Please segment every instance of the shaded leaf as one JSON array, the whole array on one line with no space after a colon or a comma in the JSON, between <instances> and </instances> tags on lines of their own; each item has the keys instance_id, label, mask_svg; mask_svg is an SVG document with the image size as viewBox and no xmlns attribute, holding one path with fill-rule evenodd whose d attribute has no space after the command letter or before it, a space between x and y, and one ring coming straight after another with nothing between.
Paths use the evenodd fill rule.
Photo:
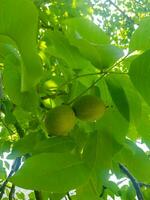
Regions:
<instances>
[{"instance_id":1,"label":"shaded leaf","mask_svg":"<svg viewBox=\"0 0 150 200\"><path fill-rule=\"evenodd\" d=\"M36 154L50 152L61 153L68 152L75 148L75 142L69 137L55 137L47 138L47 139L39 132L40 133L37 132L33 133L32 133L26 136L25 137L14 144L11 155L8 157L16 157L24 155L28 153L32 154Z\"/></svg>"},{"instance_id":2,"label":"shaded leaf","mask_svg":"<svg viewBox=\"0 0 150 200\"><path fill-rule=\"evenodd\" d=\"M150 54L150 50L149 50L144 53L136 58L131 64L130 70L129 71L129 75L131 79L131 80L135 87L140 93L146 102L150 105L150 93L149 89L150 81L149 76L150 78L150 60L149 58Z\"/></svg>"},{"instance_id":3,"label":"shaded leaf","mask_svg":"<svg viewBox=\"0 0 150 200\"><path fill-rule=\"evenodd\" d=\"M98 121L97 122L97 126L100 132L101 131L108 132L117 142L121 144L124 143L125 139L126 136L128 132L129 124L126 119L122 116L118 110L114 107L115 108L108 108L105 113L102 119Z\"/></svg>"},{"instance_id":4,"label":"shaded leaf","mask_svg":"<svg viewBox=\"0 0 150 200\"><path fill-rule=\"evenodd\" d=\"M70 151L75 148L75 144L74 140L69 137L52 137L37 143L34 147L33 152L35 154L39 153L52 152L56 152L61 153L65 152Z\"/></svg>"},{"instance_id":5,"label":"shaded leaf","mask_svg":"<svg viewBox=\"0 0 150 200\"><path fill-rule=\"evenodd\" d=\"M41 190L59 193L68 191L70 190L78 187L85 183L88 180L90 171L89 170L81 160L74 155L73 155L66 153L47 153L43 154L40 154L32 157L27 160L23 166L11 179L11 180L14 184L27 189ZM31 179L31 175L32 173L32 177Z\"/></svg>"},{"instance_id":6,"label":"shaded leaf","mask_svg":"<svg viewBox=\"0 0 150 200\"><path fill-rule=\"evenodd\" d=\"M14 158L13 159L17 157L22 156L28 153L32 153L35 146L38 142L43 140L45 139L45 135L43 133L39 132L35 132L31 133L25 136L21 139L15 143L14 143L11 154L6 158L10 159Z\"/></svg>"},{"instance_id":7,"label":"shaded leaf","mask_svg":"<svg viewBox=\"0 0 150 200\"><path fill-rule=\"evenodd\" d=\"M129 105L128 100L126 96L125 92L120 82L117 78L113 76L109 76L109 78L108 76L106 80L108 87L109 91L113 100L119 111L125 118L125 119L129 121L130 120L129 113Z\"/></svg>"}]
</instances>

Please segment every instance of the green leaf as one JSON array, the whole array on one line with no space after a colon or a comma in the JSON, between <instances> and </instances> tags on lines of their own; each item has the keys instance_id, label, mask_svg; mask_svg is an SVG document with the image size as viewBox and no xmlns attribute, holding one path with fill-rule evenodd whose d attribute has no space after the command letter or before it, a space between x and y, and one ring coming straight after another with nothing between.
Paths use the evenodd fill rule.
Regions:
<instances>
[{"instance_id":1,"label":"green leaf","mask_svg":"<svg viewBox=\"0 0 150 200\"><path fill-rule=\"evenodd\" d=\"M117 184L112 181L106 181L105 186L107 188L111 191L114 192L112 193L118 196L119 196L119 194L120 190Z\"/></svg>"},{"instance_id":2,"label":"green leaf","mask_svg":"<svg viewBox=\"0 0 150 200\"><path fill-rule=\"evenodd\" d=\"M120 75L119 80L121 81L123 89L124 89L127 99L129 105L130 117L130 122L134 122L135 124L136 125L140 123L141 118L140 115L141 117L142 107L142 101L140 96L137 90L136 91L128 75L127 76L123 75Z\"/></svg>"},{"instance_id":3,"label":"green leaf","mask_svg":"<svg viewBox=\"0 0 150 200\"><path fill-rule=\"evenodd\" d=\"M147 17L141 21L138 28L134 33L132 36L129 46L129 47L131 51L138 50L145 50L143 51L150 49L150 36L149 38L150 32L150 17Z\"/></svg>"},{"instance_id":4,"label":"green leaf","mask_svg":"<svg viewBox=\"0 0 150 200\"><path fill-rule=\"evenodd\" d=\"M55 137L47 138L47 139L39 132L40 133L37 132L33 133L32 133L26 136L25 137L14 144L11 155L9 157L10 159L13 155L13 157L17 157L22 156L28 153L33 154L46 153L50 152L61 153L68 152L75 148L75 142L69 137Z\"/></svg>"},{"instance_id":5,"label":"green leaf","mask_svg":"<svg viewBox=\"0 0 150 200\"><path fill-rule=\"evenodd\" d=\"M13 108L13 106L11 102L7 99L4 99L2 102L3 111L5 114L5 123L8 124L13 124L15 122L15 118L12 112Z\"/></svg>"},{"instance_id":6,"label":"green leaf","mask_svg":"<svg viewBox=\"0 0 150 200\"><path fill-rule=\"evenodd\" d=\"M26 111L19 106L16 106L13 110L13 114L18 122L20 124L21 124L22 127L27 127L30 120L32 116L31 113Z\"/></svg>"},{"instance_id":7,"label":"green leaf","mask_svg":"<svg viewBox=\"0 0 150 200\"><path fill-rule=\"evenodd\" d=\"M95 130L95 132L92 132L86 144L84 149L83 150L83 159L87 166L92 169L95 166L97 157L98 139L98 134Z\"/></svg>"},{"instance_id":8,"label":"green leaf","mask_svg":"<svg viewBox=\"0 0 150 200\"><path fill-rule=\"evenodd\" d=\"M89 200L99 200L99 195L95 190L93 187L92 183L89 181L87 184L77 189L76 194L77 192L76 196L77 194L77 199L82 200L86 200L84 199Z\"/></svg>"},{"instance_id":9,"label":"green leaf","mask_svg":"<svg viewBox=\"0 0 150 200\"><path fill-rule=\"evenodd\" d=\"M21 92L21 78L20 65L19 61L15 58L11 56L9 56L5 62L5 67L3 73L3 81L5 92L6 92L13 103L20 106L24 109L28 111L35 110L39 104L39 101L37 93L35 89L33 88L28 91L24 92Z\"/></svg>"},{"instance_id":10,"label":"green leaf","mask_svg":"<svg viewBox=\"0 0 150 200\"><path fill-rule=\"evenodd\" d=\"M122 146L115 140L111 134L112 133L109 133L107 129L99 129L99 138L97 142L98 142L96 164L95 168L103 167L105 169L110 169L110 168L112 164L112 159L115 154L120 150Z\"/></svg>"},{"instance_id":11,"label":"green leaf","mask_svg":"<svg viewBox=\"0 0 150 200\"><path fill-rule=\"evenodd\" d=\"M29 199L30 200L35 200L35 196L34 192L32 192L28 195Z\"/></svg>"},{"instance_id":12,"label":"green leaf","mask_svg":"<svg viewBox=\"0 0 150 200\"><path fill-rule=\"evenodd\" d=\"M103 183L104 185L106 180L108 179L109 170L111 169L112 163L112 159L115 154L116 153L120 150L121 146L121 145L117 143L114 139L107 131L108 130L98 130L97 132L93 132L89 138L88 142L83 151L83 158L87 166L88 164L89 168L93 168L92 173L90 179L90 181L95 189L94 189L96 193L100 193L100 191Z\"/></svg>"},{"instance_id":13,"label":"green leaf","mask_svg":"<svg viewBox=\"0 0 150 200\"><path fill-rule=\"evenodd\" d=\"M7 57L8 56L12 55L12 56L16 57L16 59L20 60L20 56L18 52L18 47L17 47L15 42L9 37L4 35L0 35L0 57L1 57L3 61L4 63L4 61Z\"/></svg>"},{"instance_id":14,"label":"green leaf","mask_svg":"<svg viewBox=\"0 0 150 200\"><path fill-rule=\"evenodd\" d=\"M41 77L42 71L42 66L40 60L40 59L37 54L36 41L37 37L38 17L38 12L36 8L33 3L29 0L6 0L8 1L3 0L1 1L0 2L0 34L5 35L11 38L16 44L18 48L22 58L23 64L22 62L21 73L21 91L25 91L30 89L37 84Z\"/></svg>"},{"instance_id":15,"label":"green leaf","mask_svg":"<svg viewBox=\"0 0 150 200\"><path fill-rule=\"evenodd\" d=\"M22 192L17 192L16 195L18 199L24 200L25 198L25 194Z\"/></svg>"},{"instance_id":16,"label":"green leaf","mask_svg":"<svg viewBox=\"0 0 150 200\"><path fill-rule=\"evenodd\" d=\"M88 180L90 172L89 170L81 160L74 155L66 153L46 153L44 154L40 154L32 157L27 160L23 166L11 179L11 180L14 184L23 188L37 190L41 191L39 190L54 192L58 193L65 192L78 187L85 183ZM32 177L31 179L31 175L32 173Z\"/></svg>"},{"instance_id":17,"label":"green leaf","mask_svg":"<svg viewBox=\"0 0 150 200\"><path fill-rule=\"evenodd\" d=\"M142 141L148 145L150 148L150 117L149 119L150 108L147 104L143 103L142 106L141 115L139 116L140 120L139 121L136 125L137 130L139 135L142 137Z\"/></svg>"},{"instance_id":18,"label":"green leaf","mask_svg":"<svg viewBox=\"0 0 150 200\"><path fill-rule=\"evenodd\" d=\"M83 149L85 146L89 138L88 126L87 125L84 129L83 124L78 124L80 125L75 126L73 130L71 132L71 136L75 141L76 145L76 149L80 154L83 150Z\"/></svg>"},{"instance_id":19,"label":"green leaf","mask_svg":"<svg viewBox=\"0 0 150 200\"><path fill-rule=\"evenodd\" d=\"M65 194L53 193L48 196L53 200L59 200L63 198L66 194L64 193Z\"/></svg>"},{"instance_id":20,"label":"green leaf","mask_svg":"<svg viewBox=\"0 0 150 200\"><path fill-rule=\"evenodd\" d=\"M121 144L124 143L126 135L127 135L129 126L129 122L127 122L127 121L114 106L113 108L108 108L105 113L103 117L103 118L98 121L97 122L97 128L101 131L108 132L117 142Z\"/></svg>"},{"instance_id":21,"label":"green leaf","mask_svg":"<svg viewBox=\"0 0 150 200\"><path fill-rule=\"evenodd\" d=\"M9 153L10 151L11 146L11 142L10 141L0 140L0 155L2 155L4 153Z\"/></svg>"},{"instance_id":22,"label":"green leaf","mask_svg":"<svg viewBox=\"0 0 150 200\"><path fill-rule=\"evenodd\" d=\"M75 144L74 140L69 137L52 137L37 143L34 147L33 152L34 154L41 153L50 152L61 153L68 152L74 149L75 148Z\"/></svg>"},{"instance_id":23,"label":"green leaf","mask_svg":"<svg viewBox=\"0 0 150 200\"><path fill-rule=\"evenodd\" d=\"M1 159L0 162L0 179L5 179L6 177L6 171L4 167L3 168L3 163Z\"/></svg>"},{"instance_id":24,"label":"green leaf","mask_svg":"<svg viewBox=\"0 0 150 200\"><path fill-rule=\"evenodd\" d=\"M133 84L135 87L140 93L146 102L150 105L150 93L149 89L150 81L149 76L150 78L150 58L149 60L150 54L150 50L149 50L144 53L136 58L131 64L130 70L129 71L129 75Z\"/></svg>"},{"instance_id":25,"label":"green leaf","mask_svg":"<svg viewBox=\"0 0 150 200\"><path fill-rule=\"evenodd\" d=\"M126 96L125 92L119 80L120 79L116 79L118 78L114 76L108 76L106 80L109 91L113 100L119 111L125 118L125 119L129 121L130 120L129 111L129 105L128 100Z\"/></svg>"},{"instance_id":26,"label":"green leaf","mask_svg":"<svg viewBox=\"0 0 150 200\"><path fill-rule=\"evenodd\" d=\"M71 19L65 20L64 23L66 26L65 33L67 37L71 44L77 47L83 56L90 60L94 66L95 65L99 69L108 67L110 66L121 57L123 56L123 54L122 50L116 47L109 44L109 40L106 34L97 26L92 22L88 20L80 18L73 18Z\"/></svg>"},{"instance_id":27,"label":"green leaf","mask_svg":"<svg viewBox=\"0 0 150 200\"><path fill-rule=\"evenodd\" d=\"M143 197L144 195L144 200L149 200L150 194L150 188L143 188L142 191Z\"/></svg>"},{"instance_id":28,"label":"green leaf","mask_svg":"<svg viewBox=\"0 0 150 200\"><path fill-rule=\"evenodd\" d=\"M148 169L149 169L150 165L150 160L147 154L141 149L133 142L130 140L126 140L126 142L124 146L120 152L114 157L115 161L119 162L125 165L131 173L137 180L145 183L149 183L150 179L150 173Z\"/></svg>"},{"instance_id":29,"label":"green leaf","mask_svg":"<svg viewBox=\"0 0 150 200\"><path fill-rule=\"evenodd\" d=\"M46 44L48 48L46 50L47 53L54 56L62 59L65 61L69 68L75 69L79 69L81 70L86 67L86 70L90 69L90 68L94 70L94 66L87 60L81 55L77 48L74 47L70 45L67 39L61 32L55 31L48 31L46 34L45 38L47 43Z\"/></svg>"},{"instance_id":30,"label":"green leaf","mask_svg":"<svg viewBox=\"0 0 150 200\"><path fill-rule=\"evenodd\" d=\"M74 42L78 44L83 40L84 40L88 41L92 43L103 44L107 44L109 43L109 39L107 35L95 24L93 22L83 18L79 17L77 18L71 18L64 21L64 25L65 33L72 42L74 41Z\"/></svg>"},{"instance_id":31,"label":"green leaf","mask_svg":"<svg viewBox=\"0 0 150 200\"><path fill-rule=\"evenodd\" d=\"M42 140L45 140L45 135L43 133L39 132L34 132L32 133L31 133L25 136L21 139L15 143L14 143L11 154L7 156L9 157L6 158L10 159L25 155L25 154L30 153L32 153L35 146L39 141L42 142Z\"/></svg>"},{"instance_id":32,"label":"green leaf","mask_svg":"<svg viewBox=\"0 0 150 200\"><path fill-rule=\"evenodd\" d=\"M88 41L83 41L80 46L77 46L84 57L90 60L91 61L93 65L99 69L107 68L114 64L119 58L123 56L123 54L122 50L114 46L110 45L105 45L93 44L86 42Z\"/></svg>"},{"instance_id":33,"label":"green leaf","mask_svg":"<svg viewBox=\"0 0 150 200\"><path fill-rule=\"evenodd\" d=\"M131 200L135 199L135 195L136 196L134 187L130 184L131 185L126 186L128 185L123 185L125 186L121 187L120 191L121 195L121 198L124 200Z\"/></svg>"}]
</instances>

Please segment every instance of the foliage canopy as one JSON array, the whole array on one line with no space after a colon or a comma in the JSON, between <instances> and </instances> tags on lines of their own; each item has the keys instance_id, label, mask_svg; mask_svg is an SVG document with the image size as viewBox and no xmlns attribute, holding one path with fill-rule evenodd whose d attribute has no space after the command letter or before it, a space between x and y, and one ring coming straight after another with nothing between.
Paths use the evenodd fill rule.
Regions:
<instances>
[{"instance_id":1,"label":"foliage canopy","mask_svg":"<svg viewBox=\"0 0 150 200\"><path fill-rule=\"evenodd\" d=\"M73 200L98 200L118 197L122 200L131 199L150 200L150 191L149 187L150 181L150 159L149 155L150 141L150 39L150 4L148 0L125 1L121 0L114 1L66 0L59 1L39 0L0 0L0 7L0 199L14 199L59 200L66 198ZM34 192L21 191L15 187L17 186L23 189L34 190ZM128 179L129 183L122 186L119 185ZM147 150L140 148L142 144L146 146ZM117 181L112 180L112 176L116 177Z\"/></svg>"}]
</instances>

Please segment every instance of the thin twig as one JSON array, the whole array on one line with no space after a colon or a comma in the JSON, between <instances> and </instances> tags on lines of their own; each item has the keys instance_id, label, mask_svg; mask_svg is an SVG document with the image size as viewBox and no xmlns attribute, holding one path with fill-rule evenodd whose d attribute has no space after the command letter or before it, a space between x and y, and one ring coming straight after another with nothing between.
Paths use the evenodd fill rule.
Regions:
<instances>
[{"instance_id":1,"label":"thin twig","mask_svg":"<svg viewBox=\"0 0 150 200\"><path fill-rule=\"evenodd\" d=\"M138 200L144 200L142 193L140 190L140 187L138 182L134 177L128 170L125 166L119 163L119 166L122 172L129 178L133 185L137 196Z\"/></svg>"},{"instance_id":2,"label":"thin twig","mask_svg":"<svg viewBox=\"0 0 150 200\"><path fill-rule=\"evenodd\" d=\"M125 59L130 55L128 52L128 54L115 63L109 68L105 71L104 71L100 74L103 74L97 79L87 88L81 93L76 97L66 104L68 105L72 104L72 103L82 96L84 94L90 89L94 86L106 75L111 72L111 70L122 62L125 60L123 59Z\"/></svg>"},{"instance_id":3,"label":"thin twig","mask_svg":"<svg viewBox=\"0 0 150 200\"><path fill-rule=\"evenodd\" d=\"M123 184L122 183L125 181L127 181L127 178L124 179L119 181L118 180L117 185Z\"/></svg>"},{"instance_id":4,"label":"thin twig","mask_svg":"<svg viewBox=\"0 0 150 200\"><path fill-rule=\"evenodd\" d=\"M5 189L6 186L10 178L19 168L21 164L21 157L17 157L12 165L11 171L9 173L6 179L3 183L0 188L0 200L2 199Z\"/></svg>"},{"instance_id":5,"label":"thin twig","mask_svg":"<svg viewBox=\"0 0 150 200\"><path fill-rule=\"evenodd\" d=\"M36 200L42 200L42 193L38 191L35 190L34 192Z\"/></svg>"},{"instance_id":6,"label":"thin twig","mask_svg":"<svg viewBox=\"0 0 150 200\"><path fill-rule=\"evenodd\" d=\"M60 85L60 88L66 85L71 82L72 82L77 79L80 78L88 76L94 76L99 75L103 72L98 72L96 73L89 73L85 74L77 75L71 79L66 81Z\"/></svg>"},{"instance_id":7,"label":"thin twig","mask_svg":"<svg viewBox=\"0 0 150 200\"><path fill-rule=\"evenodd\" d=\"M15 185L13 183L9 194L9 200L13 200L14 199L15 189Z\"/></svg>"},{"instance_id":8,"label":"thin twig","mask_svg":"<svg viewBox=\"0 0 150 200\"><path fill-rule=\"evenodd\" d=\"M124 11L119 8L118 5L115 4L112 0L108 0L108 2L116 8L123 16L127 18L127 20L132 21L130 22L134 23L133 19L127 15Z\"/></svg>"},{"instance_id":9,"label":"thin twig","mask_svg":"<svg viewBox=\"0 0 150 200\"><path fill-rule=\"evenodd\" d=\"M140 182L138 183L140 187L145 187L150 188L150 184L147 184L145 183Z\"/></svg>"},{"instance_id":10,"label":"thin twig","mask_svg":"<svg viewBox=\"0 0 150 200\"><path fill-rule=\"evenodd\" d=\"M67 196L68 200L72 200L71 199L69 192L68 191Z\"/></svg>"},{"instance_id":11,"label":"thin twig","mask_svg":"<svg viewBox=\"0 0 150 200\"><path fill-rule=\"evenodd\" d=\"M95 72L97 73L93 73L81 74L76 76L71 79L66 81L59 86L59 88L61 88L71 82L72 82L77 79L80 78L88 76L95 76L100 75L106 73L104 72ZM108 73L119 74L129 74L126 72L117 72L113 71L115 72L110 72Z\"/></svg>"},{"instance_id":12,"label":"thin twig","mask_svg":"<svg viewBox=\"0 0 150 200\"><path fill-rule=\"evenodd\" d=\"M76 102L76 99L80 98L81 96L85 94L85 93L99 82L106 74L103 74L102 76L97 79L87 88L81 93L76 97L66 104L68 105L72 104L75 100Z\"/></svg>"},{"instance_id":13,"label":"thin twig","mask_svg":"<svg viewBox=\"0 0 150 200\"><path fill-rule=\"evenodd\" d=\"M108 188L103 185L101 195L100 193L100 198L101 198L104 196L105 190Z\"/></svg>"}]
</instances>

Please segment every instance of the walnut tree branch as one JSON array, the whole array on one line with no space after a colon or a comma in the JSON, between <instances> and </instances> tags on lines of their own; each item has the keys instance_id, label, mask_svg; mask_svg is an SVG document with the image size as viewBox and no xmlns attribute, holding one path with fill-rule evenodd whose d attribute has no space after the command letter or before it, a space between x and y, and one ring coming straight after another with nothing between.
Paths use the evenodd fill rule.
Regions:
<instances>
[{"instance_id":1,"label":"walnut tree branch","mask_svg":"<svg viewBox=\"0 0 150 200\"><path fill-rule=\"evenodd\" d=\"M140 190L140 187L138 182L134 177L128 170L125 166L119 163L119 166L122 172L129 178L133 185L137 196L138 200L144 200L142 193Z\"/></svg>"},{"instance_id":2,"label":"walnut tree branch","mask_svg":"<svg viewBox=\"0 0 150 200\"><path fill-rule=\"evenodd\" d=\"M108 2L116 8L125 18L133 23L134 23L133 19L127 15L124 11L120 9L118 5L115 4L112 0L108 0Z\"/></svg>"},{"instance_id":3,"label":"walnut tree branch","mask_svg":"<svg viewBox=\"0 0 150 200\"><path fill-rule=\"evenodd\" d=\"M15 185L13 183L9 194L9 200L13 200L14 199L15 189Z\"/></svg>"},{"instance_id":4,"label":"walnut tree branch","mask_svg":"<svg viewBox=\"0 0 150 200\"><path fill-rule=\"evenodd\" d=\"M5 189L6 186L10 178L19 168L21 164L21 157L17 157L12 165L11 171L9 173L6 179L0 187L0 200L2 199Z\"/></svg>"},{"instance_id":5,"label":"walnut tree branch","mask_svg":"<svg viewBox=\"0 0 150 200\"><path fill-rule=\"evenodd\" d=\"M68 200L72 200L71 199L69 192L68 191L67 196Z\"/></svg>"},{"instance_id":6,"label":"walnut tree branch","mask_svg":"<svg viewBox=\"0 0 150 200\"><path fill-rule=\"evenodd\" d=\"M105 190L108 188L103 185L102 190L100 196L101 199L104 195L105 191Z\"/></svg>"}]
</instances>

